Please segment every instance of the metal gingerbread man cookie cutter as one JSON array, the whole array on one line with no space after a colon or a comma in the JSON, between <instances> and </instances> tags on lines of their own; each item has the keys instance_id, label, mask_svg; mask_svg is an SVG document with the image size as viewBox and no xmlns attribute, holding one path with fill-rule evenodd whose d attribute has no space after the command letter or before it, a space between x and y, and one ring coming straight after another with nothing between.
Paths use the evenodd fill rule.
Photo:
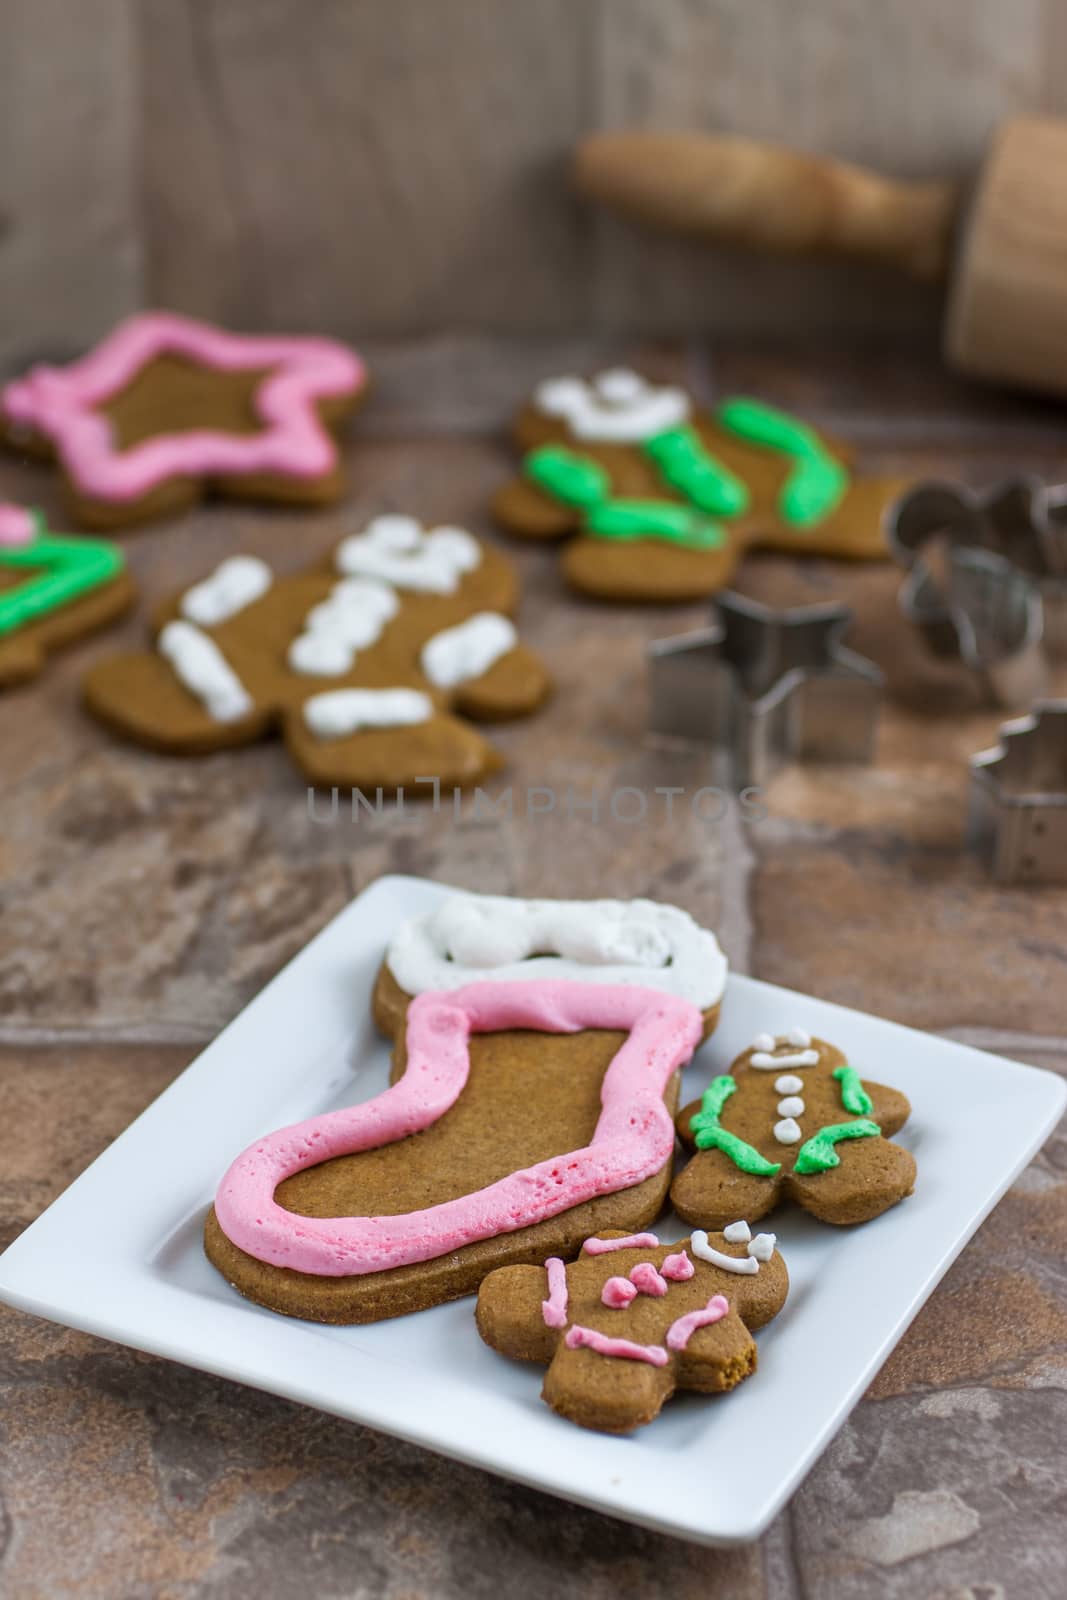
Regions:
<instances>
[{"instance_id":1,"label":"metal gingerbread man cookie cutter","mask_svg":"<svg viewBox=\"0 0 1067 1600\"><path fill-rule=\"evenodd\" d=\"M1067 700L1039 702L1028 715L1001 726L998 746L972 757L967 843L983 857L995 881L1001 884L1067 883Z\"/></svg>"},{"instance_id":2,"label":"metal gingerbread man cookie cutter","mask_svg":"<svg viewBox=\"0 0 1067 1600\"><path fill-rule=\"evenodd\" d=\"M1007 708L1028 704L1044 691L1048 655L1067 656L1067 487L1047 488L1032 474L1019 474L981 493L960 484L932 480L915 486L891 507L885 529L890 550L908 572L900 594L901 611L921 629L933 654L958 657L980 678L988 701Z\"/></svg>"},{"instance_id":3,"label":"metal gingerbread man cookie cutter","mask_svg":"<svg viewBox=\"0 0 1067 1600\"><path fill-rule=\"evenodd\" d=\"M647 655L651 698L648 731L659 735L701 741L728 753L737 786L761 786L783 765L794 761L865 762L872 760L884 677L878 668L840 643L853 615L845 605L827 603L776 609L726 590L716 598L717 620L709 627L649 644Z\"/></svg>"}]
</instances>

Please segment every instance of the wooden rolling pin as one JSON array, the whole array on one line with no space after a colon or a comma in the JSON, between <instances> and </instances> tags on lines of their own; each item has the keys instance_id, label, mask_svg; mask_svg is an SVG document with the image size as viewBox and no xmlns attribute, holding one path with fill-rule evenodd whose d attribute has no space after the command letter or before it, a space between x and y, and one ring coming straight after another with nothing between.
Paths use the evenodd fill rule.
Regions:
<instances>
[{"instance_id":1,"label":"wooden rolling pin","mask_svg":"<svg viewBox=\"0 0 1067 1600\"><path fill-rule=\"evenodd\" d=\"M721 243L744 245L784 255L826 253L880 262L918 277L948 282L943 344L948 362L967 374L1067 394L1067 121L1027 117L1006 122L994 137L977 182L968 196L950 182L898 183L854 166L739 137L641 131L595 134L580 144L575 157L575 182L582 193L637 220Z\"/></svg>"}]
</instances>

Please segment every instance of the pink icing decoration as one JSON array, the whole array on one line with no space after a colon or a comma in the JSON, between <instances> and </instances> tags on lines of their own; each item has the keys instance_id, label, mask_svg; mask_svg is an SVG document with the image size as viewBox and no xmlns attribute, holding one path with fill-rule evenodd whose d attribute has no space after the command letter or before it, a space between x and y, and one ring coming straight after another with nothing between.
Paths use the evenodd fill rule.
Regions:
<instances>
[{"instance_id":1,"label":"pink icing decoration","mask_svg":"<svg viewBox=\"0 0 1067 1600\"><path fill-rule=\"evenodd\" d=\"M309 1119L262 1138L238 1157L222 1180L214 1205L220 1226L233 1243L260 1261L322 1276L357 1275L436 1258L471 1242L524 1228L601 1195L628 1188L661 1170L674 1148L673 1124L661 1096L673 1072L693 1054L702 1034L702 1014L691 1002L644 988L559 981L472 984L449 993L424 992L409 1005L406 1026L407 1064L402 1079L369 1102ZM288 1176L332 1158L379 1147L429 1127L456 1101L468 1079L470 1034L515 1029L568 1033L589 1029L627 1030L629 1035L605 1073L601 1090L602 1110L589 1145L513 1173L479 1191L419 1211L387 1216L311 1218L285 1211L274 1199L275 1188ZM630 1241L611 1241L608 1248L620 1248Z\"/></svg>"},{"instance_id":2,"label":"pink icing decoration","mask_svg":"<svg viewBox=\"0 0 1067 1600\"><path fill-rule=\"evenodd\" d=\"M618 1238L604 1239L593 1237L585 1240L582 1248L585 1253L593 1256L617 1250L635 1248L656 1248L659 1244L659 1238L653 1233L641 1233Z\"/></svg>"},{"instance_id":3,"label":"pink icing decoration","mask_svg":"<svg viewBox=\"0 0 1067 1600\"><path fill-rule=\"evenodd\" d=\"M664 1278L674 1281L686 1281L694 1276L695 1268L684 1248L679 1254L672 1254L665 1258L660 1269Z\"/></svg>"},{"instance_id":4,"label":"pink icing decoration","mask_svg":"<svg viewBox=\"0 0 1067 1600\"><path fill-rule=\"evenodd\" d=\"M716 1294L708 1301L706 1306L688 1313L675 1320L668 1329L666 1336L666 1343L669 1349L676 1352L684 1351L693 1333L701 1327L716 1323L728 1314L729 1304L724 1295Z\"/></svg>"},{"instance_id":5,"label":"pink icing decoration","mask_svg":"<svg viewBox=\"0 0 1067 1600\"><path fill-rule=\"evenodd\" d=\"M623 1309L631 1303L638 1293L637 1287L627 1279L620 1276L613 1276L606 1281L601 1292L601 1299L603 1304L612 1309Z\"/></svg>"},{"instance_id":6,"label":"pink icing decoration","mask_svg":"<svg viewBox=\"0 0 1067 1600\"><path fill-rule=\"evenodd\" d=\"M567 1320L568 1292L565 1265L561 1259L553 1257L546 1260L545 1264L549 1294L547 1299L542 1302L542 1309L544 1321L547 1326L557 1328L565 1326Z\"/></svg>"},{"instance_id":7,"label":"pink icing decoration","mask_svg":"<svg viewBox=\"0 0 1067 1600\"><path fill-rule=\"evenodd\" d=\"M661 1297L667 1294L668 1284L651 1262L642 1262L635 1266L629 1274L630 1281L640 1293L655 1297Z\"/></svg>"},{"instance_id":8,"label":"pink icing decoration","mask_svg":"<svg viewBox=\"0 0 1067 1600\"><path fill-rule=\"evenodd\" d=\"M607 1336L595 1330L576 1324L571 1327L565 1336L564 1342L568 1349L588 1348L604 1356L642 1361L657 1367L665 1366L669 1358L667 1352L662 1346L638 1344L625 1339Z\"/></svg>"},{"instance_id":9,"label":"pink icing decoration","mask_svg":"<svg viewBox=\"0 0 1067 1600\"><path fill-rule=\"evenodd\" d=\"M0 547L21 547L33 542L36 535L36 523L32 514L20 506L10 503L0 503Z\"/></svg>"},{"instance_id":10,"label":"pink icing decoration","mask_svg":"<svg viewBox=\"0 0 1067 1600\"><path fill-rule=\"evenodd\" d=\"M334 470L337 446L313 409L316 400L354 394L362 388L367 378L363 361L345 346L323 337L239 336L169 312L146 312L127 319L82 359L60 369L39 365L0 390L0 406L9 421L47 436L72 481L81 492L113 503L136 499L172 477L266 472L312 478ZM207 429L158 436L117 452L108 419L96 409L129 384L148 363L163 353L182 355L203 366L225 372L274 367L256 390L255 406L263 427L254 434L240 435Z\"/></svg>"}]
</instances>

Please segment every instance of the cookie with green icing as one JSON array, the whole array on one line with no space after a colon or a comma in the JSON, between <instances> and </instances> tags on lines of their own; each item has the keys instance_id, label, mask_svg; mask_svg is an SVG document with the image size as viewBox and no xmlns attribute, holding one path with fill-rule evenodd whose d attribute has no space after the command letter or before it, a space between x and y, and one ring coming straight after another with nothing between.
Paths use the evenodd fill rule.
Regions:
<instances>
[{"instance_id":1,"label":"cookie with green icing","mask_svg":"<svg viewBox=\"0 0 1067 1600\"><path fill-rule=\"evenodd\" d=\"M49 532L42 514L10 503L0 504L0 691L31 679L42 670L48 656L110 623L129 608L135 595L121 551L108 541Z\"/></svg>"},{"instance_id":2,"label":"cookie with green icing","mask_svg":"<svg viewBox=\"0 0 1067 1600\"><path fill-rule=\"evenodd\" d=\"M717 1228L738 1214L757 1220L788 1198L824 1222L849 1225L873 1219L913 1191L917 1167L911 1153L890 1141L911 1113L907 1099L898 1091L870 1081L836 1047L793 1027L783 1034L761 1034L725 1073L713 1078L700 1100L688 1104L678 1116L677 1131L692 1157L674 1182L671 1201L687 1222Z\"/></svg>"},{"instance_id":3,"label":"cookie with green icing","mask_svg":"<svg viewBox=\"0 0 1067 1600\"><path fill-rule=\"evenodd\" d=\"M754 547L851 559L881 559L886 553L882 529L886 510L907 484L857 473L846 450L801 420L758 399L725 399L711 413L700 411L683 388L654 385L629 369L616 369L587 380L575 376L541 383L519 417L514 432L522 457L521 474L498 492L493 503L494 518L505 531L532 539L570 539L563 554L563 570L572 587L604 599L682 601L710 595L727 586L745 550Z\"/></svg>"}]
</instances>

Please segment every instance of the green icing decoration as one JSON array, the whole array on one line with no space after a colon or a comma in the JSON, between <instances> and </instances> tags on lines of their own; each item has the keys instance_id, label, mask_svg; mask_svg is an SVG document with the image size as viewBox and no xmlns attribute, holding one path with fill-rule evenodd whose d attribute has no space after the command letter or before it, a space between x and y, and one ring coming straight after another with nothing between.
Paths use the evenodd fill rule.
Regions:
<instances>
[{"instance_id":1,"label":"green icing decoration","mask_svg":"<svg viewBox=\"0 0 1067 1600\"><path fill-rule=\"evenodd\" d=\"M0 590L0 637L9 634L62 607L120 574L125 563L117 546L100 540L57 536L47 533L40 513L34 513L38 531L35 539L28 544L15 546L0 545L0 569L31 574L14 588Z\"/></svg>"},{"instance_id":2,"label":"green icing decoration","mask_svg":"<svg viewBox=\"0 0 1067 1600\"><path fill-rule=\"evenodd\" d=\"M606 501L610 495L610 479L607 473L597 462L560 446L546 445L531 451L524 460L524 472L537 486L553 497L585 511Z\"/></svg>"},{"instance_id":3,"label":"green icing decoration","mask_svg":"<svg viewBox=\"0 0 1067 1600\"><path fill-rule=\"evenodd\" d=\"M802 1145L798 1153L793 1171L797 1176L821 1172L839 1165L840 1159L833 1147L837 1142L847 1139L881 1135L881 1129L877 1123L863 1118L852 1122L828 1125L822 1128Z\"/></svg>"},{"instance_id":4,"label":"green icing decoration","mask_svg":"<svg viewBox=\"0 0 1067 1600\"><path fill-rule=\"evenodd\" d=\"M667 483L701 511L717 516L732 517L746 510L750 502L749 491L743 482L707 452L698 434L692 427L684 425L664 431L645 440L643 447Z\"/></svg>"},{"instance_id":5,"label":"green icing decoration","mask_svg":"<svg viewBox=\"0 0 1067 1600\"><path fill-rule=\"evenodd\" d=\"M847 492L850 480L847 470L831 455L812 428L785 413L756 400L736 398L724 402L717 410L716 419L723 428L748 442L776 450L792 458L794 465L781 492L778 510L784 521L798 528L813 527L829 516Z\"/></svg>"},{"instance_id":6,"label":"green icing decoration","mask_svg":"<svg viewBox=\"0 0 1067 1600\"><path fill-rule=\"evenodd\" d=\"M718 1148L741 1170L751 1175L772 1176L779 1172L781 1164L769 1162L752 1145L720 1126L719 1117L724 1105L737 1088L736 1081L728 1073L714 1078L702 1096L701 1110L690 1118L690 1127L697 1149Z\"/></svg>"},{"instance_id":7,"label":"green icing decoration","mask_svg":"<svg viewBox=\"0 0 1067 1600\"><path fill-rule=\"evenodd\" d=\"M687 507L667 501L610 498L586 510L585 525L588 532L601 537L623 540L654 538L696 550L719 549L725 541L725 531L716 523L691 511Z\"/></svg>"},{"instance_id":8,"label":"green icing decoration","mask_svg":"<svg viewBox=\"0 0 1067 1600\"><path fill-rule=\"evenodd\" d=\"M840 1083L842 1105L847 1112L856 1116L865 1116L871 1112L873 1105L871 1098L863 1087L859 1074L853 1066L845 1065L834 1070L832 1076Z\"/></svg>"}]
</instances>

